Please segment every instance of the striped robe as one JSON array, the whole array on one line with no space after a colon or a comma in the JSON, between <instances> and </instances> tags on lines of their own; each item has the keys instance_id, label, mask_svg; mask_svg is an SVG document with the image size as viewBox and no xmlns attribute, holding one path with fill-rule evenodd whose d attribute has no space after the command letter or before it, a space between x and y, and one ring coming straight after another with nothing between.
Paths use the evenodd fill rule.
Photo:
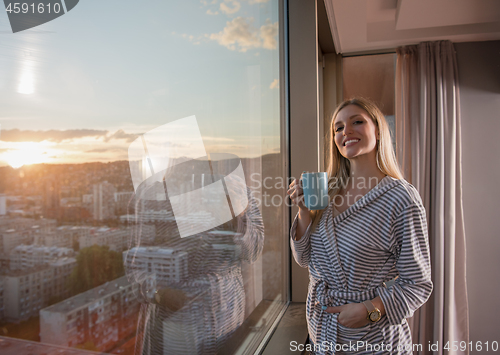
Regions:
<instances>
[{"instance_id":1,"label":"striped robe","mask_svg":"<svg viewBox=\"0 0 500 355\"><path fill-rule=\"evenodd\" d=\"M315 347L315 354L386 354L390 353L411 354L411 350L405 350L411 343L411 335L406 319L428 299L432 291L431 271L425 212L419 194L413 186L404 180L397 180L391 177L384 177L379 184L345 211L334 215L334 202L327 207L315 231L311 233L310 226L300 241L295 241L297 217L291 227L291 247L295 260L300 266L309 268L310 278L306 310L310 338ZM379 321L359 328L349 328L337 323L338 314L331 314L322 310L322 305L335 306L372 299L379 295L387 312ZM385 284L397 277L396 282L390 282L390 287Z\"/></svg>"}]
</instances>

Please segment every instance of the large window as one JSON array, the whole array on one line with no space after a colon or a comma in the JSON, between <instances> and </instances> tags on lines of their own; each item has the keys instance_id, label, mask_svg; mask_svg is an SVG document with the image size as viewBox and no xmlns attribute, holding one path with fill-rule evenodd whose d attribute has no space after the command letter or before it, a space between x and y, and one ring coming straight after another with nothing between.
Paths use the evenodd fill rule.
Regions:
<instances>
[{"instance_id":1,"label":"large window","mask_svg":"<svg viewBox=\"0 0 500 355\"><path fill-rule=\"evenodd\" d=\"M200 0L127 2L117 0L76 2L63 0L62 16L32 28L18 30L21 25L5 12L0 13L0 259L0 346L20 349L53 346L125 354L168 354L253 353L262 343L288 300L285 185L285 145L283 102L282 27L279 0L257 1Z\"/></svg>"}]
</instances>

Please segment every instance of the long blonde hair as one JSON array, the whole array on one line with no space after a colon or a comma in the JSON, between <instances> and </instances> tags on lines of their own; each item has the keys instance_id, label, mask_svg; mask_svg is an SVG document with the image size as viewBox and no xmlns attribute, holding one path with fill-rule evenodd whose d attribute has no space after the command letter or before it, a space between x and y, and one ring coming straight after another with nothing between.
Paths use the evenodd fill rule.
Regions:
<instances>
[{"instance_id":1,"label":"long blonde hair","mask_svg":"<svg viewBox=\"0 0 500 355\"><path fill-rule=\"evenodd\" d=\"M379 170L384 174L392 177L396 179L402 179L403 177L396 158L393 147L389 127L383 114L377 106L369 100L360 97L356 97L344 101L338 106L333 114L329 131L327 136L329 159L327 171L329 179L328 190L330 201L342 190L342 187L347 186L350 175L350 163L348 159L341 155L334 141L335 132L334 127L335 120L342 109L349 105L355 105L367 112L379 131L379 138L377 142L377 150L376 159ZM315 228L322 216L323 210L314 211L313 218L313 225L311 231Z\"/></svg>"}]
</instances>

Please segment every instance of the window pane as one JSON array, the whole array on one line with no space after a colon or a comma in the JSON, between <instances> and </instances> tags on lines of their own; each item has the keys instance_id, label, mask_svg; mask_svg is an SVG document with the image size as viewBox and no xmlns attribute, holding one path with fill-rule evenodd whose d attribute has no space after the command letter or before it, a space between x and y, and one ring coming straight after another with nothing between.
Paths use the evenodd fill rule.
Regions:
<instances>
[{"instance_id":1,"label":"window pane","mask_svg":"<svg viewBox=\"0 0 500 355\"><path fill-rule=\"evenodd\" d=\"M39 26L12 33L12 17L0 14L0 124L0 329L4 329L0 344L24 353L26 346L46 349L51 345L121 354L168 354L253 353L288 300L284 258L286 239L284 188L283 114L280 103L279 1L256 2L198 1L126 2L114 0L99 3L66 1L60 16Z\"/></svg>"}]
</instances>

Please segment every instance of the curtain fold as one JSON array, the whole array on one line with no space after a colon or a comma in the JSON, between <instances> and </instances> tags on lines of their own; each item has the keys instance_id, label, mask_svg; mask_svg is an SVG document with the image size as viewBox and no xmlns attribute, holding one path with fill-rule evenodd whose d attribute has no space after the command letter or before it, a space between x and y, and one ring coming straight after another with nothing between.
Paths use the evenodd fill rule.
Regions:
<instances>
[{"instance_id":1,"label":"curtain fold","mask_svg":"<svg viewBox=\"0 0 500 355\"><path fill-rule=\"evenodd\" d=\"M460 341L469 342L467 290L466 285L466 253L462 201L462 180L459 87L456 57L453 44L447 40L437 42L425 42L418 45L397 48L396 87L396 131L397 153L405 178L417 188L421 195L427 213L434 290L429 301L408 321L412 329L413 344L422 344L422 349L414 352L420 354L443 354L445 345L449 342L450 354L468 354L468 350L460 351ZM458 344L458 350L453 352L454 344Z\"/></svg>"}]
</instances>

